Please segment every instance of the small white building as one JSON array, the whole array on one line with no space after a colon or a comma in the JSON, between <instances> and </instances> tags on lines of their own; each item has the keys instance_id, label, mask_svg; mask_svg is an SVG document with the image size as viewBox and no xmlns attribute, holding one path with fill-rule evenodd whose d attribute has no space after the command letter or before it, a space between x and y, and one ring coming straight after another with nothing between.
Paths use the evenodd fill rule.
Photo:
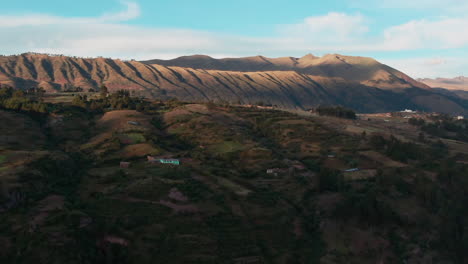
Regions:
<instances>
[{"instance_id":1,"label":"small white building","mask_svg":"<svg viewBox=\"0 0 468 264\"><path fill-rule=\"evenodd\" d=\"M140 126L140 123L135 121L128 121L127 123L134 126Z\"/></svg>"},{"instance_id":2,"label":"small white building","mask_svg":"<svg viewBox=\"0 0 468 264\"><path fill-rule=\"evenodd\" d=\"M464 116L457 116L456 119L459 120L463 120L464 118Z\"/></svg>"}]
</instances>

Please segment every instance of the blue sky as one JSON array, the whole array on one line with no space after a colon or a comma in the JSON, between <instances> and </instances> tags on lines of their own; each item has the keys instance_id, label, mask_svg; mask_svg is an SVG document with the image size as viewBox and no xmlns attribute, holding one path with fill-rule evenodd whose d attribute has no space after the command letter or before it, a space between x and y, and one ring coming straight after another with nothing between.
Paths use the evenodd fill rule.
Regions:
<instances>
[{"instance_id":1,"label":"blue sky","mask_svg":"<svg viewBox=\"0 0 468 264\"><path fill-rule=\"evenodd\" d=\"M29 51L90 57L101 56L126 59L172 58L183 55L206 54L215 57L234 57L260 55L272 57L291 56L299 57L309 53L321 56L328 53L335 53L373 57L415 77L453 77L468 74L468 34L464 33L468 25L468 0L382 0L378 1L362 0L332 0L324 1L302 0L239 0L235 1L191 0L93 0L68 1L48 0L21 0L9 1L3 0L0 9L0 33L3 37L0 43L0 53L7 55Z\"/></svg>"}]
</instances>

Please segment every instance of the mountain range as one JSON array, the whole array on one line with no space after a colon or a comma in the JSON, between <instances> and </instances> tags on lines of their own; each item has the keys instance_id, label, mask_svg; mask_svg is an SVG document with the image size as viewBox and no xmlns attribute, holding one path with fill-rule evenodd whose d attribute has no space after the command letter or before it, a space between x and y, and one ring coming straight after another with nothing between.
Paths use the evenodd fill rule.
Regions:
<instances>
[{"instance_id":1,"label":"mountain range","mask_svg":"<svg viewBox=\"0 0 468 264\"><path fill-rule=\"evenodd\" d=\"M371 58L346 56L332 53L319 58L310 54L300 58L289 57L271 58L260 56L241 58L216 59L202 55L186 56L171 60L127 61L105 58L82 58L29 53L19 55L0 57L0 83L22 89L33 87L42 87L49 92L58 92L71 87L81 87L85 90L105 85L112 91L123 89L131 90L138 94L153 98L172 97L188 101L225 101L233 103L252 104L261 102L283 108L306 109L322 105L341 105L352 108L360 112L377 112L401 110L405 108L457 114L467 113L468 101L454 93L447 93L432 89L427 85Z\"/></svg>"},{"instance_id":2,"label":"mountain range","mask_svg":"<svg viewBox=\"0 0 468 264\"><path fill-rule=\"evenodd\" d=\"M418 81L427 85L434 88L441 88L445 89L454 90L468 91L468 77L460 76L459 77L451 78L441 78L429 79L431 78L418 79Z\"/></svg>"}]
</instances>

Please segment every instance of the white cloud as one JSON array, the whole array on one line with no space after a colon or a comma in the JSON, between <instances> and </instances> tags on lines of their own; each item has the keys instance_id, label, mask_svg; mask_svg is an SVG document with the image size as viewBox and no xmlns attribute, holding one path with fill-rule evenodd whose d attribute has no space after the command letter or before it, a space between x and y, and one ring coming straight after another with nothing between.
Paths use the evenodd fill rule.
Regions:
<instances>
[{"instance_id":1,"label":"white cloud","mask_svg":"<svg viewBox=\"0 0 468 264\"><path fill-rule=\"evenodd\" d=\"M369 30L367 23L367 19L363 16L359 14L355 15L350 15L343 13L331 12L324 16L306 17L301 23L289 25L280 26L280 32L286 35L313 40L313 39L323 41L332 42L341 41L348 41L354 39L358 36L361 36Z\"/></svg>"},{"instance_id":2,"label":"white cloud","mask_svg":"<svg viewBox=\"0 0 468 264\"><path fill-rule=\"evenodd\" d=\"M468 18L445 18L433 21L423 20L416 20L408 22L404 24L388 28L384 32L384 47L388 49L400 50L411 49L419 49L423 48L428 49L437 49L458 48L463 47L468 45L468 35L463 33L467 27L468 29Z\"/></svg>"},{"instance_id":3,"label":"white cloud","mask_svg":"<svg viewBox=\"0 0 468 264\"><path fill-rule=\"evenodd\" d=\"M141 12L139 5L137 3L133 2L122 1L123 4L126 5L127 9L123 11L116 13L111 13L102 15L98 20L99 21L104 21L108 22L115 21L125 21L130 20L136 18L140 16Z\"/></svg>"},{"instance_id":4,"label":"white cloud","mask_svg":"<svg viewBox=\"0 0 468 264\"><path fill-rule=\"evenodd\" d=\"M445 49L460 48L468 46L468 34L462 34L468 26L468 16L445 17L429 20L424 19L418 20L413 20L406 23L389 27L376 34L369 34L369 28L371 25L371 21L365 17L359 14L355 15L350 15L342 13L330 13L324 16L310 17L297 24L280 26L280 34L277 38L290 39L290 43L298 47L308 47L312 49L347 51L394 51L424 49Z\"/></svg>"},{"instance_id":5,"label":"white cloud","mask_svg":"<svg viewBox=\"0 0 468 264\"><path fill-rule=\"evenodd\" d=\"M138 4L133 2L121 2L126 6L125 10L115 13L108 13L98 17L70 18L40 14L12 15L0 15L0 28L11 28L27 26L35 26L35 27L51 25L61 25L82 24L105 23L119 22L131 20L140 16L140 8Z\"/></svg>"}]
</instances>

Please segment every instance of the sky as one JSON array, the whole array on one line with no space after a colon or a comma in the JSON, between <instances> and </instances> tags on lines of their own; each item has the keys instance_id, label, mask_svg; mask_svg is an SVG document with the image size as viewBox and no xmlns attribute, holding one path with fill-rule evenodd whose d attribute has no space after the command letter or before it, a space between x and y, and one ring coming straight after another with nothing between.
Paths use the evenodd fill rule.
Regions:
<instances>
[{"instance_id":1,"label":"sky","mask_svg":"<svg viewBox=\"0 0 468 264\"><path fill-rule=\"evenodd\" d=\"M464 0L291 0L124 0L41 0L0 0L0 54L7 55L34 52L86 57L105 57L142 60L157 59L169 59L186 55L203 54L218 58L262 55L269 57L301 57L309 53L320 56L330 53L371 57L400 70L415 78L455 77L468 74L468 1Z\"/></svg>"}]
</instances>

